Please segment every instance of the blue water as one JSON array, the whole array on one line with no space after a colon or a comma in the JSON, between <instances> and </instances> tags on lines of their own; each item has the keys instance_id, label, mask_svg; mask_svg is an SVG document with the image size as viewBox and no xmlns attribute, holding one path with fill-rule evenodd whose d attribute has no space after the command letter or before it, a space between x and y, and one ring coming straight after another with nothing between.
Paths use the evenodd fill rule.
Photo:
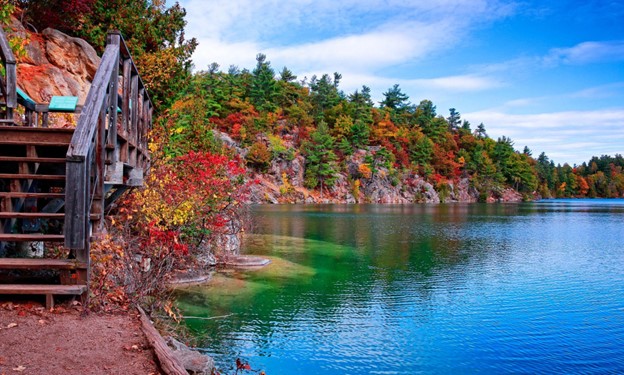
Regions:
<instances>
[{"instance_id":1,"label":"blue water","mask_svg":"<svg viewBox=\"0 0 624 375\"><path fill-rule=\"evenodd\" d=\"M254 230L245 241L246 252L271 257L273 265L258 271L219 273L210 285L185 290L179 294L179 304L185 315L214 317L210 320L187 319L205 351L214 356L221 369L227 371L239 357L269 374L405 374L428 373L624 373L624 200L555 200L518 204L263 206L253 208Z\"/></svg>"}]
</instances>

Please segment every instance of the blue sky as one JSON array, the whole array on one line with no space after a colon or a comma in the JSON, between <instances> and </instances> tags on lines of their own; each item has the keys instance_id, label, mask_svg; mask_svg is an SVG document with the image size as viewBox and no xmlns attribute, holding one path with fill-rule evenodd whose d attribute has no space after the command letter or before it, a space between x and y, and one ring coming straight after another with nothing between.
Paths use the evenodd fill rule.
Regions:
<instances>
[{"instance_id":1,"label":"blue sky","mask_svg":"<svg viewBox=\"0 0 624 375\"><path fill-rule=\"evenodd\" d=\"M371 87L375 99L379 101L385 91L397 82L413 104L429 98L436 105L438 113L448 117L448 109L454 106L474 127L482 121L492 139L504 135L511 137L518 149L528 146L536 157L542 150L557 163L579 164L595 155L624 153L624 1L588 1L402 0L185 0L180 2L187 11L186 37L196 37L200 44L193 57L196 70L204 70L211 62L217 62L225 72L230 65L253 69L257 52L265 53L277 73L286 66L300 78L337 72L343 75L340 88L348 94L363 85Z\"/></svg>"}]
</instances>

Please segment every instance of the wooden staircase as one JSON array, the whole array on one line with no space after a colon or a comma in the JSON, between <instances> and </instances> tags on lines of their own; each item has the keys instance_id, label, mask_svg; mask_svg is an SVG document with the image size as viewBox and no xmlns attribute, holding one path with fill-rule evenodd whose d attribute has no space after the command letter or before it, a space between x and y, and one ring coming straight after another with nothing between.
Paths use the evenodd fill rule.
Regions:
<instances>
[{"instance_id":1,"label":"wooden staircase","mask_svg":"<svg viewBox=\"0 0 624 375\"><path fill-rule=\"evenodd\" d=\"M84 105L80 109L80 115L76 129L34 127L40 124L28 121L20 125L17 113L15 62L4 34L0 28L0 56L4 65L5 76L1 77L0 118L0 294L24 294L45 295L47 308L53 307L53 295L87 296L90 266L90 243L97 238L103 227L104 210L128 188L143 185L143 175L149 169L149 155L147 149L147 131L151 128L153 106L121 35L115 32L109 34L106 49ZM49 253L68 255L61 259L52 258ZM43 114L35 114L29 118L48 118ZM36 105L45 109L47 105Z\"/></svg>"},{"instance_id":2,"label":"wooden staircase","mask_svg":"<svg viewBox=\"0 0 624 375\"><path fill-rule=\"evenodd\" d=\"M46 296L46 306L50 309L53 305L53 295L83 295L87 289L86 281L88 264L71 259L23 258L27 256L43 256L44 243L52 243L57 246L65 240L63 234L65 189L66 155L73 133L73 129L34 128L30 127L3 125L0 129L0 257L0 272L8 272L7 280L11 284L0 284L0 294L42 294ZM49 284L12 283L35 271L52 270L56 272L47 272L46 278Z\"/></svg>"}]
</instances>

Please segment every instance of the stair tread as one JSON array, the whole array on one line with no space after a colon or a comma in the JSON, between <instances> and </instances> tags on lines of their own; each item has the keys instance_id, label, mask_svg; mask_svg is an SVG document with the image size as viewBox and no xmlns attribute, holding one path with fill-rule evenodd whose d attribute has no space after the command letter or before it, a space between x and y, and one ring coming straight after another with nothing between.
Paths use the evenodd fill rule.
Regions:
<instances>
[{"instance_id":1,"label":"stair tread","mask_svg":"<svg viewBox=\"0 0 624 375\"><path fill-rule=\"evenodd\" d=\"M56 259L34 258L0 258L0 269L86 269L86 264L73 259Z\"/></svg>"},{"instance_id":2,"label":"stair tread","mask_svg":"<svg viewBox=\"0 0 624 375\"><path fill-rule=\"evenodd\" d=\"M0 138L0 144L11 145L37 146L50 146L63 147L67 147L69 146L69 142L54 141L30 141L27 143L20 141L9 140L5 140Z\"/></svg>"},{"instance_id":3,"label":"stair tread","mask_svg":"<svg viewBox=\"0 0 624 375\"><path fill-rule=\"evenodd\" d=\"M63 158L39 157L26 157L4 156L0 156L0 161L11 162L16 162L39 163L65 163L67 159Z\"/></svg>"},{"instance_id":4,"label":"stair tread","mask_svg":"<svg viewBox=\"0 0 624 375\"><path fill-rule=\"evenodd\" d=\"M3 233L0 233L0 241L11 242L39 241L60 242L64 240L64 235L60 234L17 234L11 233L7 234Z\"/></svg>"},{"instance_id":5,"label":"stair tread","mask_svg":"<svg viewBox=\"0 0 624 375\"><path fill-rule=\"evenodd\" d=\"M0 219L62 219L66 216L64 213L51 213L29 212L0 212ZM99 214L90 214L90 219L95 220L99 218Z\"/></svg>"},{"instance_id":6,"label":"stair tread","mask_svg":"<svg viewBox=\"0 0 624 375\"><path fill-rule=\"evenodd\" d=\"M50 213L28 212L0 212L0 219L8 219L12 218L19 219L64 219L64 213Z\"/></svg>"},{"instance_id":7,"label":"stair tread","mask_svg":"<svg viewBox=\"0 0 624 375\"><path fill-rule=\"evenodd\" d=\"M35 174L19 174L1 173L0 178L5 179L26 179L49 180L64 180L66 179L65 175L57 175Z\"/></svg>"},{"instance_id":8,"label":"stair tread","mask_svg":"<svg viewBox=\"0 0 624 375\"><path fill-rule=\"evenodd\" d=\"M66 194L62 193L35 193L15 192L0 192L0 198L64 198Z\"/></svg>"},{"instance_id":9,"label":"stair tread","mask_svg":"<svg viewBox=\"0 0 624 375\"><path fill-rule=\"evenodd\" d=\"M28 132L32 132L55 133L60 133L73 134L75 129L73 128L54 128L50 127L46 128L38 127L16 126L8 126L4 125L0 127L0 131L5 130L15 131Z\"/></svg>"},{"instance_id":10,"label":"stair tread","mask_svg":"<svg viewBox=\"0 0 624 375\"><path fill-rule=\"evenodd\" d=\"M37 284L0 284L0 294L44 294L67 295L79 295L85 292L87 289L87 285L59 285Z\"/></svg>"}]
</instances>

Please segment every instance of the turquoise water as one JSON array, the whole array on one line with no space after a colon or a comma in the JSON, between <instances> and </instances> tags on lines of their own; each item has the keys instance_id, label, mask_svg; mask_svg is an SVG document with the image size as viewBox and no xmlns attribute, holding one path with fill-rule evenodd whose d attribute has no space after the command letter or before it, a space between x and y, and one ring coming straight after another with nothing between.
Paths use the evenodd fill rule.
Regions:
<instances>
[{"instance_id":1,"label":"turquoise water","mask_svg":"<svg viewBox=\"0 0 624 375\"><path fill-rule=\"evenodd\" d=\"M184 315L214 317L209 320L187 319L187 324L195 332L203 349L214 357L222 370L231 369L236 358L241 358L270 375L287 374L528 373L624 373L624 200L556 200L518 204L267 206L253 207L254 229L245 242L245 252L271 257L273 264L261 270L242 272L220 272L210 285L181 291L178 301Z\"/></svg>"}]
</instances>

